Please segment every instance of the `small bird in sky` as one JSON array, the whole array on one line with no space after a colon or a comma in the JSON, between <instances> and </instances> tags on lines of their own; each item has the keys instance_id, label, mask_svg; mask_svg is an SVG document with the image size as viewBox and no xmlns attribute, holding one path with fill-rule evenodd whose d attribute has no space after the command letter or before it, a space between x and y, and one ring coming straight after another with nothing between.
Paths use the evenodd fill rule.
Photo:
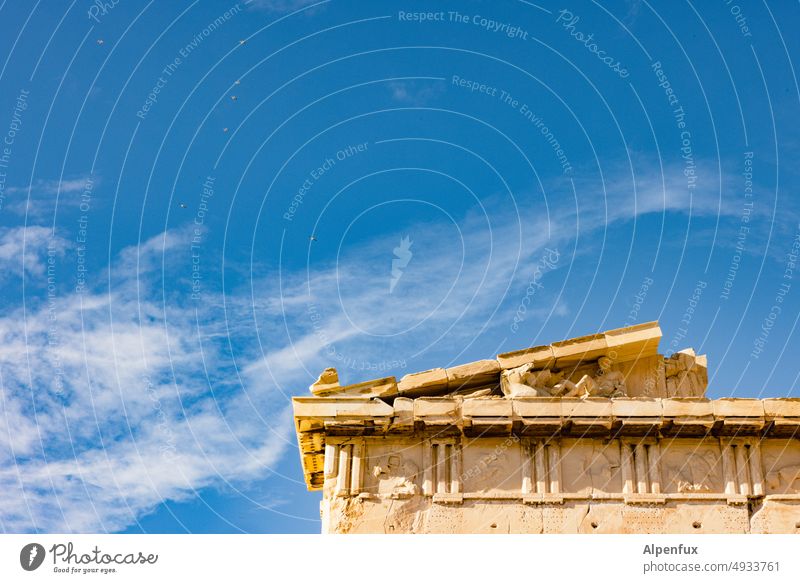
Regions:
<instances>
[{"instance_id":1,"label":"small bird in sky","mask_svg":"<svg viewBox=\"0 0 800 583\"><path fill-rule=\"evenodd\" d=\"M227 133L229 130L229 128L228 127L224 127L223 130L223 132Z\"/></svg>"},{"instance_id":2,"label":"small bird in sky","mask_svg":"<svg viewBox=\"0 0 800 583\"><path fill-rule=\"evenodd\" d=\"M315 235L311 235L309 238L309 240L313 242L313 241L317 241L317 237Z\"/></svg>"},{"instance_id":3,"label":"small bird in sky","mask_svg":"<svg viewBox=\"0 0 800 583\"><path fill-rule=\"evenodd\" d=\"M102 39L97 39L96 43L98 44L96 45L102 45L104 44L104 40Z\"/></svg>"},{"instance_id":4,"label":"small bird in sky","mask_svg":"<svg viewBox=\"0 0 800 583\"><path fill-rule=\"evenodd\" d=\"M239 98L235 95L232 95L231 98L231 100L235 101Z\"/></svg>"},{"instance_id":5,"label":"small bird in sky","mask_svg":"<svg viewBox=\"0 0 800 583\"><path fill-rule=\"evenodd\" d=\"M188 208L187 204L183 202L179 203L180 208L182 208L184 209Z\"/></svg>"},{"instance_id":6,"label":"small bird in sky","mask_svg":"<svg viewBox=\"0 0 800 583\"><path fill-rule=\"evenodd\" d=\"M240 84L240 80L237 79L235 82L236 85L239 85Z\"/></svg>"},{"instance_id":7,"label":"small bird in sky","mask_svg":"<svg viewBox=\"0 0 800 583\"><path fill-rule=\"evenodd\" d=\"M246 42L247 41L243 39L239 41L240 46L241 45L244 45Z\"/></svg>"}]
</instances>

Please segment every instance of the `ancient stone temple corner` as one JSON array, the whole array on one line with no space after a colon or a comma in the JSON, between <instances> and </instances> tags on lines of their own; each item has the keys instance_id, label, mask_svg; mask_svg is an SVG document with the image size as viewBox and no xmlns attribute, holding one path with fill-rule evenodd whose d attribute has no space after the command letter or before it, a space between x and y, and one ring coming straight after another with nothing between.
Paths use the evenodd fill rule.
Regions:
<instances>
[{"instance_id":1,"label":"ancient stone temple corner","mask_svg":"<svg viewBox=\"0 0 800 583\"><path fill-rule=\"evenodd\" d=\"M658 352L661 330L656 321L506 353L472 363L341 386L335 369L326 369L310 388L311 396L293 398L295 423L305 481L309 490L322 490L322 531L331 533L800 533L800 399L707 399L707 358L688 349L666 356Z\"/></svg>"}]
</instances>

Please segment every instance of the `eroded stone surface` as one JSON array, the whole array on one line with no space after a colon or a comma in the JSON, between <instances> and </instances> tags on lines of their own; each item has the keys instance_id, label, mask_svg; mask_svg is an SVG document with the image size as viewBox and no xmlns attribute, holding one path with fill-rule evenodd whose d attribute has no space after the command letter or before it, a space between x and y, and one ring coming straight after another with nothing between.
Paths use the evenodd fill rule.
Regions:
<instances>
[{"instance_id":1,"label":"eroded stone surface","mask_svg":"<svg viewBox=\"0 0 800 583\"><path fill-rule=\"evenodd\" d=\"M441 368L437 368L426 371L406 375L398 382L398 388L401 395L411 397L430 395L434 395L440 392L446 392L448 384L448 378L445 369Z\"/></svg>"},{"instance_id":2,"label":"eroded stone surface","mask_svg":"<svg viewBox=\"0 0 800 583\"><path fill-rule=\"evenodd\" d=\"M335 392L340 387L337 369L332 367L324 369L317 379L309 388L310 392L314 395L319 396L323 396L327 393Z\"/></svg>"},{"instance_id":3,"label":"eroded stone surface","mask_svg":"<svg viewBox=\"0 0 800 583\"><path fill-rule=\"evenodd\" d=\"M584 439L534 440L516 437L475 439L413 436L404 438L334 438L330 455L336 471L326 479L322 508L326 532L395 533L433 533L456 532L483 533L695 533L800 532L800 476L795 462L800 456L800 443L796 440L661 439Z\"/></svg>"}]
</instances>

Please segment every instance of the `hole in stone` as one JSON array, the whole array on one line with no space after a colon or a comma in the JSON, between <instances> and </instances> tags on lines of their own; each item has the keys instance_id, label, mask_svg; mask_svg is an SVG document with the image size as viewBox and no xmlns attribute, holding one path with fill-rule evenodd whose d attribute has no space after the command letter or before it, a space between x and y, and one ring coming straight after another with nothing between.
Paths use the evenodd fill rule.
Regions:
<instances>
[{"instance_id":1,"label":"hole in stone","mask_svg":"<svg viewBox=\"0 0 800 583\"><path fill-rule=\"evenodd\" d=\"M800 529L800 522L797 522L795 525L796 528Z\"/></svg>"},{"instance_id":2,"label":"hole in stone","mask_svg":"<svg viewBox=\"0 0 800 583\"><path fill-rule=\"evenodd\" d=\"M598 527L598 523L596 522L591 522L591 526L594 530L595 529Z\"/></svg>"},{"instance_id":3,"label":"hole in stone","mask_svg":"<svg viewBox=\"0 0 800 583\"><path fill-rule=\"evenodd\" d=\"M692 523L693 528L697 529L701 528L702 524L698 521L696 521Z\"/></svg>"},{"instance_id":4,"label":"hole in stone","mask_svg":"<svg viewBox=\"0 0 800 583\"><path fill-rule=\"evenodd\" d=\"M495 523L493 523L489 526L492 528L497 528L497 524Z\"/></svg>"}]
</instances>

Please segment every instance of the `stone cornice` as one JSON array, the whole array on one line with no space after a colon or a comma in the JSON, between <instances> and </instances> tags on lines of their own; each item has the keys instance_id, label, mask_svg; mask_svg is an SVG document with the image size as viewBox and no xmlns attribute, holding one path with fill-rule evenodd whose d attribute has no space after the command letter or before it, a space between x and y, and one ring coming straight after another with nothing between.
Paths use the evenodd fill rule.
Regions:
<instances>
[{"instance_id":1,"label":"stone cornice","mask_svg":"<svg viewBox=\"0 0 800 583\"><path fill-rule=\"evenodd\" d=\"M438 435L461 435L472 438L514 434L520 437L689 437L795 437L800 435L800 399L752 399L614 398L468 398L448 396L444 397L397 398L390 404L384 400L352 397L294 397L293 404L297 433L306 484L311 491L322 488L325 441L328 436L401 435L428 432Z\"/></svg>"}]
</instances>

